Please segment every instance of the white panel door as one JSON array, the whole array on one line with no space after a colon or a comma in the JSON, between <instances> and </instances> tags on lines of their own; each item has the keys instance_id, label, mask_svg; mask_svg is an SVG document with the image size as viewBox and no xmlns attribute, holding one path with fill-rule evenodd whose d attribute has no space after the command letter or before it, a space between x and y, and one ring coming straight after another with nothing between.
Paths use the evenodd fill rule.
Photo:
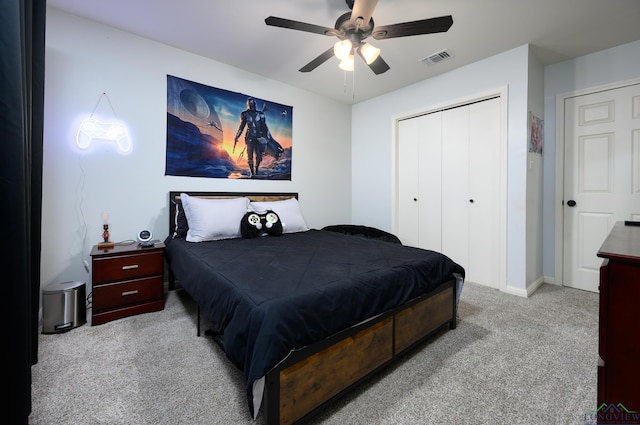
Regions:
<instances>
[{"instance_id":1,"label":"white panel door","mask_svg":"<svg viewBox=\"0 0 640 425\"><path fill-rule=\"evenodd\" d=\"M419 189L419 160L417 155L420 139L420 130L421 122L419 118L398 121L397 138L398 142L397 157L397 165L398 185L397 189L398 217L397 235L404 245L420 247L420 234L415 223L420 214L418 201Z\"/></svg>"},{"instance_id":2,"label":"white panel door","mask_svg":"<svg viewBox=\"0 0 640 425\"><path fill-rule=\"evenodd\" d=\"M403 244L436 251L440 251L442 234L441 229L441 167L441 113L434 113L400 121L398 125L398 139L399 143L398 156L398 236Z\"/></svg>"},{"instance_id":3,"label":"white panel door","mask_svg":"<svg viewBox=\"0 0 640 425\"><path fill-rule=\"evenodd\" d=\"M469 122L470 106L463 106L443 111L442 126L442 161L443 165L442 176L442 229L443 235L441 252L449 257L465 268L467 279L472 281L469 266L469 233L470 229L469 214Z\"/></svg>"},{"instance_id":4,"label":"white panel door","mask_svg":"<svg viewBox=\"0 0 640 425\"><path fill-rule=\"evenodd\" d=\"M469 248L470 253L468 266L470 281L497 288L499 281L500 254L500 242L499 238L500 214L499 208L500 202L500 128L501 124L500 113L500 99L496 98L470 105L469 120Z\"/></svg>"},{"instance_id":5,"label":"white panel door","mask_svg":"<svg viewBox=\"0 0 640 425\"><path fill-rule=\"evenodd\" d=\"M500 262L499 235L500 218L499 209L500 165L500 98L496 98L445 111L443 117L443 166L443 235L442 252L461 264L465 268L467 281L497 288L499 284L499 266Z\"/></svg>"},{"instance_id":6,"label":"white panel door","mask_svg":"<svg viewBox=\"0 0 640 425\"><path fill-rule=\"evenodd\" d=\"M596 292L599 284L599 270L602 260L596 254L616 221L640 220L640 84L569 98L565 102L564 223L564 246L563 285Z\"/></svg>"}]
</instances>

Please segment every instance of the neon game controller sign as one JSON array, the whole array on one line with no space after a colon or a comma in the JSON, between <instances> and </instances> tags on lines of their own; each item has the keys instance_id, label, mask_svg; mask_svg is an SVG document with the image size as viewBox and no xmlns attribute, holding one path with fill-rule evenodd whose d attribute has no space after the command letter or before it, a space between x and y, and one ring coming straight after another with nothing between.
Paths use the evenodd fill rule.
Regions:
<instances>
[{"instance_id":1,"label":"neon game controller sign","mask_svg":"<svg viewBox=\"0 0 640 425\"><path fill-rule=\"evenodd\" d=\"M102 122L93 117L88 117L83 120L80 125L76 137L76 143L79 148L85 150L95 143L110 143L114 144L119 152L124 153L129 153L132 148L131 141L126 126L119 121Z\"/></svg>"}]
</instances>

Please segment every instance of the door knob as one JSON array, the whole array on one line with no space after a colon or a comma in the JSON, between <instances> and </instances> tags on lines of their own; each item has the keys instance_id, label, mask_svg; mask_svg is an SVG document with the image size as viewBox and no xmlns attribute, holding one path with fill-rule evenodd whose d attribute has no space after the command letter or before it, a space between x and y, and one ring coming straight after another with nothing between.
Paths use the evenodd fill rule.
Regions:
<instances>
[{"instance_id":1,"label":"door knob","mask_svg":"<svg viewBox=\"0 0 640 425\"><path fill-rule=\"evenodd\" d=\"M573 200L569 200L567 203L568 206L570 207L574 207L576 206L576 202Z\"/></svg>"},{"instance_id":2,"label":"door knob","mask_svg":"<svg viewBox=\"0 0 640 425\"><path fill-rule=\"evenodd\" d=\"M472 199L469 200L470 203L474 203L474 200Z\"/></svg>"},{"instance_id":3,"label":"door knob","mask_svg":"<svg viewBox=\"0 0 640 425\"><path fill-rule=\"evenodd\" d=\"M416 202L417 202L417 198L413 198L413 201Z\"/></svg>"}]
</instances>

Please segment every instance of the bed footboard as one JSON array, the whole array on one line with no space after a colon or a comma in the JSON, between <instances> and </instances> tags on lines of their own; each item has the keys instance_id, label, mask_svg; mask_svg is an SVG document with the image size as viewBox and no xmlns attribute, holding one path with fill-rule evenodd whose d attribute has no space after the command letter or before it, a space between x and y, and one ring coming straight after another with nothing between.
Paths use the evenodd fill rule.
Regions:
<instances>
[{"instance_id":1,"label":"bed footboard","mask_svg":"<svg viewBox=\"0 0 640 425\"><path fill-rule=\"evenodd\" d=\"M451 280L434 291L373 319L339 333L323 341L292 353L289 357L267 374L263 402L267 425L292 424L317 412L319 408L334 400L362 381L391 363L399 356L447 324L452 329L456 327L456 280Z\"/></svg>"}]
</instances>

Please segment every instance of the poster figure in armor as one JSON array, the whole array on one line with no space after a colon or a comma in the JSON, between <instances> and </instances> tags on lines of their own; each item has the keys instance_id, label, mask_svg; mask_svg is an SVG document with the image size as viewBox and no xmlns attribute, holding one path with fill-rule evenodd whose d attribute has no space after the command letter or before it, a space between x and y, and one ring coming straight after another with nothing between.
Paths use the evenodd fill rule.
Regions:
<instances>
[{"instance_id":1,"label":"poster figure in armor","mask_svg":"<svg viewBox=\"0 0 640 425\"><path fill-rule=\"evenodd\" d=\"M278 147L281 153L282 149L272 136L267 125L264 111L258 110L256 106L256 100L250 96L247 100L247 109L241 112L240 117L240 124L234 140L234 149L246 126L245 137L247 160L250 170L251 178L257 175L264 155L270 152L272 147L271 145L275 143Z\"/></svg>"},{"instance_id":2,"label":"poster figure in armor","mask_svg":"<svg viewBox=\"0 0 640 425\"><path fill-rule=\"evenodd\" d=\"M293 107L255 97L250 94L234 92L167 75L167 126L165 175L234 179L291 180L293 117ZM246 143L236 146L242 137Z\"/></svg>"}]
</instances>

